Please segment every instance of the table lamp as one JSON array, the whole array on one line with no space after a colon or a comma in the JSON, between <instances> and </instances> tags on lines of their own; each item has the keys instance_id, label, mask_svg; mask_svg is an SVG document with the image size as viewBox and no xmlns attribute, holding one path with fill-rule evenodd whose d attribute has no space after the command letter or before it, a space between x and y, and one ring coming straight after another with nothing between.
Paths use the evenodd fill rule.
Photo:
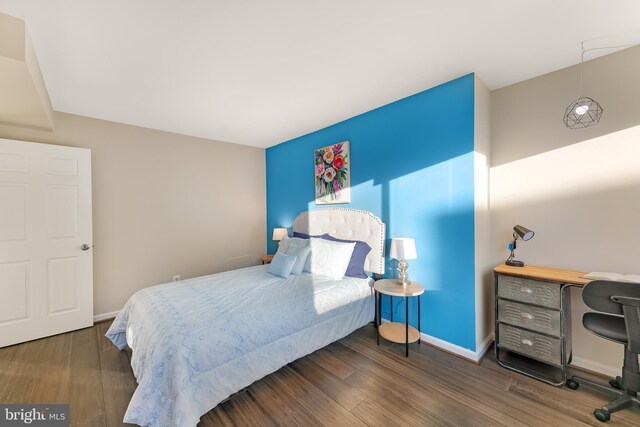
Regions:
<instances>
[{"instance_id":1,"label":"table lamp","mask_svg":"<svg viewBox=\"0 0 640 427\"><path fill-rule=\"evenodd\" d=\"M504 263L509 266L520 267L524 267L524 261L514 260L514 252L516 248L516 242L520 237L523 241L527 241L534 237L535 233L527 228L520 225L516 225L513 229L513 240L509 243L508 248L510 251L510 255Z\"/></svg>"},{"instance_id":2,"label":"table lamp","mask_svg":"<svg viewBox=\"0 0 640 427\"><path fill-rule=\"evenodd\" d=\"M280 242L277 244L279 245L281 240L288 236L288 229L286 228L274 228L273 233L272 240Z\"/></svg>"},{"instance_id":3,"label":"table lamp","mask_svg":"<svg viewBox=\"0 0 640 427\"><path fill-rule=\"evenodd\" d=\"M414 238L393 238L391 242L390 253L390 258L398 260L398 275L399 283L403 286L410 284L407 271L408 267L407 259L416 259L417 255Z\"/></svg>"}]
</instances>

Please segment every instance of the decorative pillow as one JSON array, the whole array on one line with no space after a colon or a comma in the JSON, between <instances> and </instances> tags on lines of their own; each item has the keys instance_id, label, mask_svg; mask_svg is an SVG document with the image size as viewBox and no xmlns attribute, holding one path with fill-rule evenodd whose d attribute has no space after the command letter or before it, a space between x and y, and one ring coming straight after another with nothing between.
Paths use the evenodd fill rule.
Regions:
<instances>
[{"instance_id":1,"label":"decorative pillow","mask_svg":"<svg viewBox=\"0 0 640 427\"><path fill-rule=\"evenodd\" d=\"M362 241L338 239L326 233L321 235L310 235L303 233L294 231L294 237L305 239L309 239L310 237L323 239L337 242L356 243L349 265L345 274L345 276L360 278L369 278L364 269L364 265L367 255L371 251L371 247L367 243Z\"/></svg>"},{"instance_id":2,"label":"decorative pillow","mask_svg":"<svg viewBox=\"0 0 640 427\"><path fill-rule=\"evenodd\" d=\"M293 268L290 274L298 275L302 273L304 267L311 250L308 240L305 240L305 244L302 246L298 246L296 242L290 242L285 252L287 255L294 256L297 258Z\"/></svg>"},{"instance_id":3,"label":"decorative pillow","mask_svg":"<svg viewBox=\"0 0 640 427\"><path fill-rule=\"evenodd\" d=\"M323 238L326 236L328 236L328 234L316 235L310 235L305 233L293 231L293 237L297 238L308 239L312 237L317 238Z\"/></svg>"},{"instance_id":4,"label":"decorative pillow","mask_svg":"<svg viewBox=\"0 0 640 427\"><path fill-rule=\"evenodd\" d=\"M343 278L349 264L355 245L355 243L348 243L336 242L319 238L310 238L310 245L311 252L305 264L304 271L329 277L335 280L339 280Z\"/></svg>"},{"instance_id":5,"label":"decorative pillow","mask_svg":"<svg viewBox=\"0 0 640 427\"><path fill-rule=\"evenodd\" d=\"M345 276L360 278L369 278L364 269L364 264L367 256L372 249L366 242L353 240L345 240L336 238L328 234L327 234L320 238L332 241L348 243L355 243L355 247L350 260Z\"/></svg>"},{"instance_id":6,"label":"decorative pillow","mask_svg":"<svg viewBox=\"0 0 640 427\"><path fill-rule=\"evenodd\" d=\"M286 237L280 241L279 250L286 253L290 246L294 245L295 246L301 247L308 246L309 242L308 239L305 239L293 237Z\"/></svg>"},{"instance_id":7,"label":"decorative pillow","mask_svg":"<svg viewBox=\"0 0 640 427\"><path fill-rule=\"evenodd\" d=\"M282 277L286 279L290 275L293 268L296 262L297 258L296 256L288 255L278 250L268 268L268 272L275 275Z\"/></svg>"}]
</instances>

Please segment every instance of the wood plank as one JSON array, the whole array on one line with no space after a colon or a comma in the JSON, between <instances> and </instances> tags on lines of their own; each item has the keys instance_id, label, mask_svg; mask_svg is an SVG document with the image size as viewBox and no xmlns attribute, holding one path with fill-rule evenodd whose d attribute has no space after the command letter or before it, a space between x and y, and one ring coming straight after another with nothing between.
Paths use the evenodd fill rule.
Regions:
<instances>
[{"instance_id":1,"label":"wood plank","mask_svg":"<svg viewBox=\"0 0 640 427\"><path fill-rule=\"evenodd\" d=\"M354 372L355 368L346 362L336 357L323 348L306 356L313 362L327 370L340 379L344 379Z\"/></svg>"},{"instance_id":2,"label":"wood plank","mask_svg":"<svg viewBox=\"0 0 640 427\"><path fill-rule=\"evenodd\" d=\"M367 398L357 406L352 412L352 413L369 426L376 427L396 426L407 427L414 425L405 421L394 413L387 410L382 406L369 398Z\"/></svg>"},{"instance_id":3,"label":"wood plank","mask_svg":"<svg viewBox=\"0 0 640 427\"><path fill-rule=\"evenodd\" d=\"M71 334L67 333L47 338L47 349L46 356L41 358L39 362L39 374L35 382L33 391L29 399L29 403L38 404L61 404L68 403L69 397L70 360L71 352Z\"/></svg>"},{"instance_id":4,"label":"wood plank","mask_svg":"<svg viewBox=\"0 0 640 427\"><path fill-rule=\"evenodd\" d=\"M296 413L305 411L297 398L288 391L279 386L273 377L278 373L274 373L254 383L250 387L253 395L263 408L277 424L281 424Z\"/></svg>"},{"instance_id":5,"label":"wood plank","mask_svg":"<svg viewBox=\"0 0 640 427\"><path fill-rule=\"evenodd\" d=\"M281 387L290 391L307 411L316 418L324 425L345 425L364 426L365 424L347 410L309 382L289 366L286 366L277 371L273 377Z\"/></svg>"},{"instance_id":6,"label":"wood plank","mask_svg":"<svg viewBox=\"0 0 640 427\"><path fill-rule=\"evenodd\" d=\"M494 272L515 276L554 281L565 283L568 283L583 286L592 280L582 278L582 276L588 273L588 272L538 266L531 266L527 265L523 267L515 267L502 264L494 267Z\"/></svg>"},{"instance_id":7,"label":"wood plank","mask_svg":"<svg viewBox=\"0 0 640 427\"><path fill-rule=\"evenodd\" d=\"M332 374L305 357L290 364L291 368L333 400L345 408L350 411L359 405L365 399L365 395L357 389Z\"/></svg>"},{"instance_id":8,"label":"wood plank","mask_svg":"<svg viewBox=\"0 0 640 427\"><path fill-rule=\"evenodd\" d=\"M219 405L218 406L201 417L200 424L199 422L198 426L203 427L231 427L235 426L234 422L222 407L223 406Z\"/></svg>"},{"instance_id":9,"label":"wood plank","mask_svg":"<svg viewBox=\"0 0 640 427\"><path fill-rule=\"evenodd\" d=\"M41 363L47 355L47 345L49 341L45 339L41 339L24 343L17 345L16 353L6 370L0 383L0 402L5 403L28 403L38 378L40 371Z\"/></svg>"},{"instance_id":10,"label":"wood plank","mask_svg":"<svg viewBox=\"0 0 640 427\"><path fill-rule=\"evenodd\" d=\"M463 404L454 411L451 411L452 402L440 397L437 392L427 392L409 387L398 378L382 378L371 371L363 372L359 370L344 380L363 391L362 392L377 403L381 409L411 425L468 426L469 420L473 420L475 426L490 426L493 422L481 415L477 415Z\"/></svg>"},{"instance_id":11,"label":"wood plank","mask_svg":"<svg viewBox=\"0 0 640 427\"><path fill-rule=\"evenodd\" d=\"M2 348L0 350L0 382L1 382L5 373L9 368L15 356L18 351L19 344L8 347Z\"/></svg>"},{"instance_id":12,"label":"wood plank","mask_svg":"<svg viewBox=\"0 0 640 427\"><path fill-rule=\"evenodd\" d=\"M104 399L104 405L107 426L119 426L123 424L123 418L131 398L137 386L133 373L130 366L130 361L126 352L118 350L104 335L112 322L102 322L95 325L95 331L98 344L98 348Z\"/></svg>"},{"instance_id":13,"label":"wood plank","mask_svg":"<svg viewBox=\"0 0 640 427\"><path fill-rule=\"evenodd\" d=\"M276 426L277 424L266 411L262 408L253 395L250 389L241 393L237 393L233 398L221 404L223 408L232 420L234 424L240 427L261 426Z\"/></svg>"},{"instance_id":14,"label":"wood plank","mask_svg":"<svg viewBox=\"0 0 640 427\"><path fill-rule=\"evenodd\" d=\"M281 426L286 427L292 426L299 427L304 427L324 425L321 422L307 411L303 409L299 409L301 410L294 412L291 416L286 419L282 421Z\"/></svg>"},{"instance_id":15,"label":"wood plank","mask_svg":"<svg viewBox=\"0 0 640 427\"><path fill-rule=\"evenodd\" d=\"M101 370L96 333L93 327L72 332L70 364L70 370L69 401L72 426L106 426L106 418Z\"/></svg>"}]
</instances>

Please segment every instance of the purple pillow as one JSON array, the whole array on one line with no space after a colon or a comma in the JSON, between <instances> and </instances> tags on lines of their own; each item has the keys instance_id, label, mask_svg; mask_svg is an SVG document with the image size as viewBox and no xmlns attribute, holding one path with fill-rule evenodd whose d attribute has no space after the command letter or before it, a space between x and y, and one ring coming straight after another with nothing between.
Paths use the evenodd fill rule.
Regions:
<instances>
[{"instance_id":1,"label":"purple pillow","mask_svg":"<svg viewBox=\"0 0 640 427\"><path fill-rule=\"evenodd\" d=\"M308 239L311 237L318 238L322 238L326 240L326 236L329 236L329 234L315 235L310 235L303 233L294 231L293 233L293 237L301 238L304 239Z\"/></svg>"},{"instance_id":2,"label":"purple pillow","mask_svg":"<svg viewBox=\"0 0 640 427\"><path fill-rule=\"evenodd\" d=\"M372 248L367 243L362 241L338 239L328 234L318 235L315 236L293 231L293 237L295 237L307 239L311 237L321 238L327 240L348 243L356 243L348 267L344 276L359 278L369 278L364 269L364 264L367 256Z\"/></svg>"}]
</instances>

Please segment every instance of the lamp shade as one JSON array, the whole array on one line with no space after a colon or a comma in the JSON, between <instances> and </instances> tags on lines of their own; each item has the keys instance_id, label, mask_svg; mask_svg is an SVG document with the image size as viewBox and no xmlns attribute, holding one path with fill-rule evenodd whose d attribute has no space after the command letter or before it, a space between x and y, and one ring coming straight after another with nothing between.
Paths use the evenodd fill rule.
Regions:
<instances>
[{"instance_id":1,"label":"lamp shade","mask_svg":"<svg viewBox=\"0 0 640 427\"><path fill-rule=\"evenodd\" d=\"M398 260L406 259L404 260L413 259L417 259L417 254L414 239L410 238L393 238L391 242L390 252L389 257Z\"/></svg>"},{"instance_id":2,"label":"lamp shade","mask_svg":"<svg viewBox=\"0 0 640 427\"><path fill-rule=\"evenodd\" d=\"M272 240L277 241L279 241L283 239L288 236L288 229L286 228L275 228L274 227Z\"/></svg>"},{"instance_id":3,"label":"lamp shade","mask_svg":"<svg viewBox=\"0 0 640 427\"><path fill-rule=\"evenodd\" d=\"M534 237L534 232L525 227L520 225L516 225L513 229L520 237L523 241L527 241Z\"/></svg>"},{"instance_id":4,"label":"lamp shade","mask_svg":"<svg viewBox=\"0 0 640 427\"><path fill-rule=\"evenodd\" d=\"M599 103L593 99L588 97L581 97L570 104L566 109L564 119L565 126L570 129L586 128L599 122L603 113L603 109Z\"/></svg>"}]
</instances>

